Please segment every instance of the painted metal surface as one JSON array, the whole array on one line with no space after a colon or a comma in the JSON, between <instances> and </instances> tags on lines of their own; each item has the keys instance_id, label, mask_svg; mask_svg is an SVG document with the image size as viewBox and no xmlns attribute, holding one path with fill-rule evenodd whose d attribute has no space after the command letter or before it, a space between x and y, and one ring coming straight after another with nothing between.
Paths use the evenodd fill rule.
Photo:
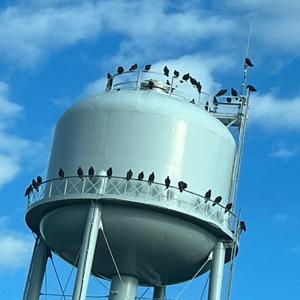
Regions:
<instances>
[{"instance_id":1,"label":"painted metal surface","mask_svg":"<svg viewBox=\"0 0 300 300\"><path fill-rule=\"evenodd\" d=\"M114 275L111 279L111 285L109 297L108 299L111 300L135 300L138 286L138 279L134 277L126 275L121 275L120 279L117 275Z\"/></svg>"}]
</instances>

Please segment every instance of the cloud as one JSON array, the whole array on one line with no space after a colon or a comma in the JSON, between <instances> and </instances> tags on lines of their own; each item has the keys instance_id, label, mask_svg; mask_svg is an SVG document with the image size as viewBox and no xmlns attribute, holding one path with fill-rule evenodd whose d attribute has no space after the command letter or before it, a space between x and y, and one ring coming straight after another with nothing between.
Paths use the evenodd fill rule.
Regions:
<instances>
[{"instance_id":1,"label":"cloud","mask_svg":"<svg viewBox=\"0 0 300 300\"><path fill-rule=\"evenodd\" d=\"M0 270L2 271L15 270L27 266L32 250L33 244L32 237L28 234L8 228L8 224L9 218L5 216L0 216L0 239L1 243L0 252Z\"/></svg>"},{"instance_id":2,"label":"cloud","mask_svg":"<svg viewBox=\"0 0 300 300\"><path fill-rule=\"evenodd\" d=\"M0 134L0 188L15 178L20 171L25 159L28 159L41 150L42 144L20 137L13 133L11 133L11 129L18 120L20 114L23 110L22 107L9 99L9 89L8 85L0 81Z\"/></svg>"},{"instance_id":3,"label":"cloud","mask_svg":"<svg viewBox=\"0 0 300 300\"><path fill-rule=\"evenodd\" d=\"M251 100L251 113L250 120L258 124L263 127L274 130L275 129L300 130L300 97L296 97L291 99L280 99L271 93L264 95L254 95Z\"/></svg>"},{"instance_id":4,"label":"cloud","mask_svg":"<svg viewBox=\"0 0 300 300\"><path fill-rule=\"evenodd\" d=\"M283 143L281 143L276 146L276 147L270 154L271 157L283 159L288 159L294 157L299 153L298 148L294 147L295 148L289 148Z\"/></svg>"}]
</instances>

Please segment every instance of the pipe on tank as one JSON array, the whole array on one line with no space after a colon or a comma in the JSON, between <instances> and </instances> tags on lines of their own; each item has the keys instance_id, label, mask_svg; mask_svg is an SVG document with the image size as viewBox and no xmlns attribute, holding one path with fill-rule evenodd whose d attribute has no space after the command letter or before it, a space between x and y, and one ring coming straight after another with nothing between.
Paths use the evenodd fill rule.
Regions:
<instances>
[{"instance_id":1,"label":"pipe on tank","mask_svg":"<svg viewBox=\"0 0 300 300\"><path fill-rule=\"evenodd\" d=\"M109 300L135 300L138 286L138 279L132 276L124 275L120 275L120 278L117 274L111 278L111 284L109 296Z\"/></svg>"},{"instance_id":2,"label":"pipe on tank","mask_svg":"<svg viewBox=\"0 0 300 300\"><path fill-rule=\"evenodd\" d=\"M208 300L220 300L221 298L222 286L223 274L225 259L225 247L223 243L224 242L218 242L215 247L213 251L213 255L212 264L210 275L209 294Z\"/></svg>"},{"instance_id":3,"label":"pipe on tank","mask_svg":"<svg viewBox=\"0 0 300 300\"><path fill-rule=\"evenodd\" d=\"M153 300L165 300L165 295L166 287L164 286L156 286L158 287L154 287L153 296Z\"/></svg>"},{"instance_id":4,"label":"pipe on tank","mask_svg":"<svg viewBox=\"0 0 300 300\"><path fill-rule=\"evenodd\" d=\"M31 262L24 292L23 296L23 300L38 300L40 297L41 288L47 263L47 260L49 256L49 250L45 244L41 236L37 236L32 256Z\"/></svg>"}]
</instances>

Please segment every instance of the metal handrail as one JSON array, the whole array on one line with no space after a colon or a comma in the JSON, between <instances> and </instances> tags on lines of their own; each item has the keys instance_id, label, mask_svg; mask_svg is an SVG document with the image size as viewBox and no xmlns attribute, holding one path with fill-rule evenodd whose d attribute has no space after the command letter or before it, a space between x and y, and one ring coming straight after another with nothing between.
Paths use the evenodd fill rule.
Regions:
<instances>
[{"instance_id":1,"label":"metal handrail","mask_svg":"<svg viewBox=\"0 0 300 300\"><path fill-rule=\"evenodd\" d=\"M226 228L230 228L231 218L235 216L232 211L228 211L223 205L194 192L187 190L180 192L178 187L170 186L167 190L164 184L157 182L150 183L146 180L140 180L133 178L127 182L126 177L95 175L93 176L85 175L81 177L75 176L67 176L63 178L55 178L44 181L39 187L39 191L34 190L29 197L28 210L33 203L61 196L71 196L80 195L89 198L93 195L99 198L112 198L142 203L149 203L158 206L166 207L178 211L198 216L199 214L203 217L216 221L222 225L226 224ZM211 203L215 203L213 208Z\"/></svg>"}]
</instances>

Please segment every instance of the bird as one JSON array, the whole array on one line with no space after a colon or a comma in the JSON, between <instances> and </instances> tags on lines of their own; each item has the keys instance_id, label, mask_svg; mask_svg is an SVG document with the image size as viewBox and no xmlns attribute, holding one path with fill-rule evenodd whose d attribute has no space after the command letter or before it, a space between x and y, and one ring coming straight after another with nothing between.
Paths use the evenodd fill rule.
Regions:
<instances>
[{"instance_id":1,"label":"bird","mask_svg":"<svg viewBox=\"0 0 300 300\"><path fill-rule=\"evenodd\" d=\"M42 183L42 181L43 181L41 176L37 176L36 182L37 181L39 187Z\"/></svg>"},{"instance_id":2,"label":"bird","mask_svg":"<svg viewBox=\"0 0 300 300\"><path fill-rule=\"evenodd\" d=\"M128 181L132 178L133 174L132 170L130 169L129 169L126 175L126 180Z\"/></svg>"},{"instance_id":3,"label":"bird","mask_svg":"<svg viewBox=\"0 0 300 300\"><path fill-rule=\"evenodd\" d=\"M213 204L211 205L214 206L218 204L222 201L222 197L221 196L217 196L215 199Z\"/></svg>"},{"instance_id":4,"label":"bird","mask_svg":"<svg viewBox=\"0 0 300 300\"><path fill-rule=\"evenodd\" d=\"M187 188L187 183L186 183L183 181L179 181L178 183L178 187L181 193L182 192Z\"/></svg>"},{"instance_id":5,"label":"bird","mask_svg":"<svg viewBox=\"0 0 300 300\"><path fill-rule=\"evenodd\" d=\"M225 93L226 95L227 89L223 89L219 91L219 92L215 94L215 97L223 96Z\"/></svg>"},{"instance_id":6,"label":"bird","mask_svg":"<svg viewBox=\"0 0 300 300\"><path fill-rule=\"evenodd\" d=\"M238 93L237 90L236 90L233 88L231 88L231 95L236 97L237 95L238 97Z\"/></svg>"},{"instance_id":7,"label":"bird","mask_svg":"<svg viewBox=\"0 0 300 300\"><path fill-rule=\"evenodd\" d=\"M206 199L205 202L206 204L209 199L210 201L211 196L211 189L210 189L205 193L204 198Z\"/></svg>"},{"instance_id":8,"label":"bird","mask_svg":"<svg viewBox=\"0 0 300 300\"><path fill-rule=\"evenodd\" d=\"M148 85L149 89L153 89L154 85L154 82L151 80L149 80Z\"/></svg>"},{"instance_id":9,"label":"bird","mask_svg":"<svg viewBox=\"0 0 300 300\"><path fill-rule=\"evenodd\" d=\"M228 103L231 103L232 99L231 97L227 97L226 100Z\"/></svg>"},{"instance_id":10,"label":"bird","mask_svg":"<svg viewBox=\"0 0 300 300\"><path fill-rule=\"evenodd\" d=\"M33 188L31 184L30 184L25 191L24 197L25 196L26 197L27 195L28 199L29 199L31 192L32 194Z\"/></svg>"},{"instance_id":11,"label":"bird","mask_svg":"<svg viewBox=\"0 0 300 300\"><path fill-rule=\"evenodd\" d=\"M169 75L169 70L167 66L165 66L163 70L164 74L164 75L168 77Z\"/></svg>"},{"instance_id":12,"label":"bird","mask_svg":"<svg viewBox=\"0 0 300 300\"><path fill-rule=\"evenodd\" d=\"M110 179L112 177L113 171L111 166L110 168L108 168L106 172L107 174L108 179Z\"/></svg>"},{"instance_id":13,"label":"bird","mask_svg":"<svg viewBox=\"0 0 300 300\"><path fill-rule=\"evenodd\" d=\"M201 83L199 82L197 82L196 87L199 94L201 93L202 87Z\"/></svg>"},{"instance_id":14,"label":"bird","mask_svg":"<svg viewBox=\"0 0 300 300\"><path fill-rule=\"evenodd\" d=\"M153 172L149 175L148 180L149 185L151 185L154 181L155 177L154 172Z\"/></svg>"},{"instance_id":15,"label":"bird","mask_svg":"<svg viewBox=\"0 0 300 300\"><path fill-rule=\"evenodd\" d=\"M239 227L240 232L244 232L242 231L246 232L246 225L244 221L240 221L239 226Z\"/></svg>"},{"instance_id":16,"label":"bird","mask_svg":"<svg viewBox=\"0 0 300 300\"><path fill-rule=\"evenodd\" d=\"M142 172L141 171L138 175L138 180L142 181L144 178L144 173Z\"/></svg>"},{"instance_id":17,"label":"bird","mask_svg":"<svg viewBox=\"0 0 300 300\"><path fill-rule=\"evenodd\" d=\"M244 66L247 67L253 67L254 65L250 59L251 58L246 57L245 59Z\"/></svg>"},{"instance_id":18,"label":"bird","mask_svg":"<svg viewBox=\"0 0 300 300\"><path fill-rule=\"evenodd\" d=\"M62 168L60 168L58 174L60 179L62 180L64 177L64 172Z\"/></svg>"},{"instance_id":19,"label":"bird","mask_svg":"<svg viewBox=\"0 0 300 300\"><path fill-rule=\"evenodd\" d=\"M190 81L192 85L197 85L197 80L195 78L191 77L190 76Z\"/></svg>"},{"instance_id":20,"label":"bird","mask_svg":"<svg viewBox=\"0 0 300 300\"><path fill-rule=\"evenodd\" d=\"M151 64L147 64L147 66L146 64L144 70L147 71L149 71L150 70L152 65Z\"/></svg>"},{"instance_id":21,"label":"bird","mask_svg":"<svg viewBox=\"0 0 300 300\"><path fill-rule=\"evenodd\" d=\"M189 73L185 74L184 74L182 78L183 80L187 81L190 77Z\"/></svg>"},{"instance_id":22,"label":"bird","mask_svg":"<svg viewBox=\"0 0 300 300\"><path fill-rule=\"evenodd\" d=\"M195 99L192 99L190 102L190 103L195 104Z\"/></svg>"},{"instance_id":23,"label":"bird","mask_svg":"<svg viewBox=\"0 0 300 300\"><path fill-rule=\"evenodd\" d=\"M175 78L178 78L179 76L179 72L176 70L174 70L174 74L173 72Z\"/></svg>"},{"instance_id":24,"label":"bird","mask_svg":"<svg viewBox=\"0 0 300 300\"><path fill-rule=\"evenodd\" d=\"M170 85L170 83L168 79L166 82L167 85Z\"/></svg>"},{"instance_id":25,"label":"bird","mask_svg":"<svg viewBox=\"0 0 300 300\"><path fill-rule=\"evenodd\" d=\"M82 178L84 174L83 170L79 165L79 168L77 170L77 174L80 179L82 179Z\"/></svg>"},{"instance_id":26,"label":"bird","mask_svg":"<svg viewBox=\"0 0 300 300\"><path fill-rule=\"evenodd\" d=\"M245 88L249 89L250 92L257 92L256 88L252 85L247 85L247 87Z\"/></svg>"},{"instance_id":27,"label":"bird","mask_svg":"<svg viewBox=\"0 0 300 300\"><path fill-rule=\"evenodd\" d=\"M218 101L216 97L216 95L213 99L213 105L217 107L218 105Z\"/></svg>"},{"instance_id":28,"label":"bird","mask_svg":"<svg viewBox=\"0 0 300 300\"><path fill-rule=\"evenodd\" d=\"M209 102L207 101L205 105L205 110L208 111L209 106Z\"/></svg>"},{"instance_id":29,"label":"bird","mask_svg":"<svg viewBox=\"0 0 300 300\"><path fill-rule=\"evenodd\" d=\"M231 203L227 203L227 205L225 207L225 212L223 213L225 213L229 212L232 208L233 204Z\"/></svg>"},{"instance_id":30,"label":"bird","mask_svg":"<svg viewBox=\"0 0 300 300\"><path fill-rule=\"evenodd\" d=\"M109 73L107 73L107 79L111 79L112 77L113 76Z\"/></svg>"},{"instance_id":31,"label":"bird","mask_svg":"<svg viewBox=\"0 0 300 300\"><path fill-rule=\"evenodd\" d=\"M119 66L117 70L117 73L120 74L124 73L124 68L121 66Z\"/></svg>"},{"instance_id":32,"label":"bird","mask_svg":"<svg viewBox=\"0 0 300 300\"><path fill-rule=\"evenodd\" d=\"M129 69L129 71L135 71L138 67L137 63L133 64Z\"/></svg>"},{"instance_id":33,"label":"bird","mask_svg":"<svg viewBox=\"0 0 300 300\"><path fill-rule=\"evenodd\" d=\"M32 184L31 184L33 188L34 189L38 191L39 191L39 186L36 180L34 179L32 179Z\"/></svg>"},{"instance_id":34,"label":"bird","mask_svg":"<svg viewBox=\"0 0 300 300\"><path fill-rule=\"evenodd\" d=\"M168 175L165 180L165 185L167 190L170 186L171 181Z\"/></svg>"},{"instance_id":35,"label":"bird","mask_svg":"<svg viewBox=\"0 0 300 300\"><path fill-rule=\"evenodd\" d=\"M95 171L93 167L91 166L88 171L89 179L91 180L93 177L95 173Z\"/></svg>"}]
</instances>

